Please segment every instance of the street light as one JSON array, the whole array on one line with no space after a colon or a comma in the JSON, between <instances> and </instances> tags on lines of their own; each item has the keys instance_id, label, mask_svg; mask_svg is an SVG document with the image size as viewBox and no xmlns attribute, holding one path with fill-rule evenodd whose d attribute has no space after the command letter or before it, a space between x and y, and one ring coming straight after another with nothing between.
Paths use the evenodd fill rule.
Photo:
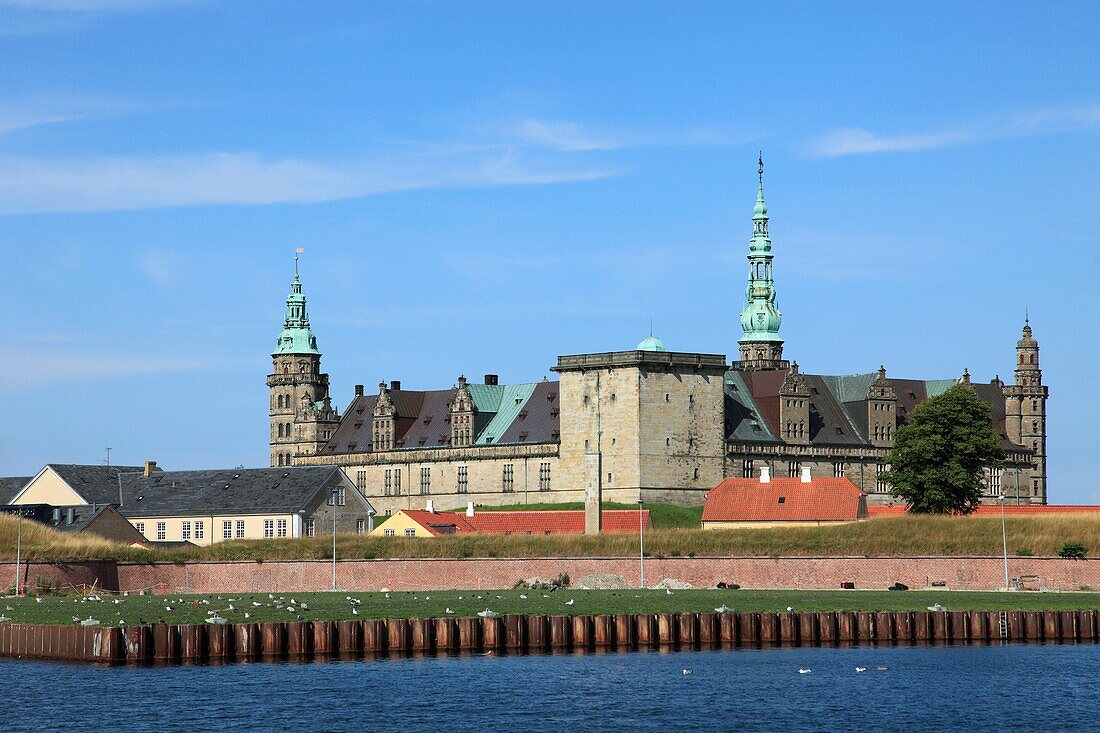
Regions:
<instances>
[{"instance_id":1,"label":"street light","mask_svg":"<svg viewBox=\"0 0 1100 733\"><path fill-rule=\"evenodd\" d=\"M1002 531L1003 557L1004 567L1005 590L1009 591L1009 575L1007 555L1007 545L1005 519L1005 496L1003 493L998 497L1001 509Z\"/></svg>"},{"instance_id":2,"label":"street light","mask_svg":"<svg viewBox=\"0 0 1100 733\"><path fill-rule=\"evenodd\" d=\"M638 500L639 510L639 587L645 589L644 562L644 534L643 511L642 507L643 501L640 496Z\"/></svg>"},{"instance_id":3,"label":"street light","mask_svg":"<svg viewBox=\"0 0 1100 733\"><path fill-rule=\"evenodd\" d=\"M337 556L336 541L336 533L337 523L336 519L337 509L337 501L338 487L331 487L329 490L329 497L332 509L332 591L336 591Z\"/></svg>"},{"instance_id":4,"label":"street light","mask_svg":"<svg viewBox=\"0 0 1100 733\"><path fill-rule=\"evenodd\" d=\"M21 537L22 511L19 511L17 515L17 551L15 575L15 594L18 598L20 594L20 577L21 555Z\"/></svg>"}]
</instances>

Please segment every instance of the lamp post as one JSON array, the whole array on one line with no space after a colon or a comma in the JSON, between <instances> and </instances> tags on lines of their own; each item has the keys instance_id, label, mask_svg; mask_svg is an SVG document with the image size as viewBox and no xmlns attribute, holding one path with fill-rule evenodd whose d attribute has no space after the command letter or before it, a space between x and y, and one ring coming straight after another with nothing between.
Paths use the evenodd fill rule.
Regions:
<instances>
[{"instance_id":1,"label":"lamp post","mask_svg":"<svg viewBox=\"0 0 1100 733\"><path fill-rule=\"evenodd\" d=\"M332 591L336 591L337 557L336 536L337 523L336 519L337 507L338 487L332 487L329 491L329 495L332 509Z\"/></svg>"},{"instance_id":2,"label":"lamp post","mask_svg":"<svg viewBox=\"0 0 1100 733\"><path fill-rule=\"evenodd\" d=\"M17 598L20 594L20 577L21 555L21 534L22 514L20 510L18 514L17 525L17 552L15 574L15 594Z\"/></svg>"},{"instance_id":3,"label":"lamp post","mask_svg":"<svg viewBox=\"0 0 1100 733\"><path fill-rule=\"evenodd\" d=\"M638 500L639 510L639 587L645 589L644 562L644 534L643 511L642 507L643 501L640 496Z\"/></svg>"},{"instance_id":4,"label":"lamp post","mask_svg":"<svg viewBox=\"0 0 1100 733\"><path fill-rule=\"evenodd\" d=\"M1007 555L1007 544L1005 518L1005 495L1002 493L999 498L1001 508L1002 538L1003 552L1004 570L1005 590L1009 591L1009 575Z\"/></svg>"}]
</instances>

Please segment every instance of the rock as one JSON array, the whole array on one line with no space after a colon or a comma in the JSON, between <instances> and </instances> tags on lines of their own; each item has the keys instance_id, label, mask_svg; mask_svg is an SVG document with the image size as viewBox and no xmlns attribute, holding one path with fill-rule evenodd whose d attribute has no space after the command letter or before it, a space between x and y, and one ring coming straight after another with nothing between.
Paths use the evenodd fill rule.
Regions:
<instances>
[{"instance_id":1,"label":"rock","mask_svg":"<svg viewBox=\"0 0 1100 733\"><path fill-rule=\"evenodd\" d=\"M580 577L576 582L574 587L580 589L590 589L594 590L609 589L629 589L631 586L625 579L618 575L606 573L595 573Z\"/></svg>"},{"instance_id":2,"label":"rock","mask_svg":"<svg viewBox=\"0 0 1100 733\"><path fill-rule=\"evenodd\" d=\"M658 589L669 589L676 590L691 589L693 585L677 579L664 579L659 583L651 588Z\"/></svg>"}]
</instances>

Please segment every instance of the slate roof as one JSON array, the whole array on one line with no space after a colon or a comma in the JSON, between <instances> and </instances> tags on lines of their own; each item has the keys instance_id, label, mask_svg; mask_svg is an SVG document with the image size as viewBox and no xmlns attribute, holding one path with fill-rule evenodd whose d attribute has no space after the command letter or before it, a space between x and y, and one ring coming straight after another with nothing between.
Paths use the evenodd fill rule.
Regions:
<instances>
[{"instance_id":1,"label":"slate roof","mask_svg":"<svg viewBox=\"0 0 1100 733\"><path fill-rule=\"evenodd\" d=\"M143 466L117 466L60 464L48 464L47 468L51 469L89 504L118 504L119 498L118 478L120 474L124 477L128 474L141 473L145 470Z\"/></svg>"},{"instance_id":2,"label":"slate roof","mask_svg":"<svg viewBox=\"0 0 1100 733\"><path fill-rule=\"evenodd\" d=\"M876 373L838 376L803 374L810 393L810 444L828 446L870 446L867 431L867 394ZM785 375L783 370L743 371L731 370L725 374L727 440L736 442L775 443L780 432L779 411L779 394ZM955 384L956 380L917 380L887 378L896 391L898 426L908 423L913 410L920 402L943 393ZM997 383L972 383L975 394L990 406L993 427L1001 437L1002 447L1008 450L1019 450L1020 446L1010 443L1006 433L1004 395Z\"/></svg>"},{"instance_id":3,"label":"slate roof","mask_svg":"<svg viewBox=\"0 0 1100 733\"><path fill-rule=\"evenodd\" d=\"M559 441L558 382L543 381L539 383L504 385L468 384L477 411L475 423L477 434L473 441L474 445L533 443L553 443ZM407 450L450 447L451 431L449 406L455 395L455 389L418 391L392 388L388 392L396 411L394 449ZM346 410L339 426L320 451L321 455L368 452L373 451L372 418L378 398L376 394L356 397Z\"/></svg>"},{"instance_id":4,"label":"slate roof","mask_svg":"<svg viewBox=\"0 0 1100 733\"><path fill-rule=\"evenodd\" d=\"M584 510L515 511L494 511L476 512L472 518L461 512L432 512L425 510L401 510L404 514L434 535L467 534L524 535L568 534L573 535L584 534ZM626 533L638 531L639 512L631 510L604 510L600 516L604 533ZM642 521L647 529L652 527L649 510L642 510Z\"/></svg>"},{"instance_id":5,"label":"slate roof","mask_svg":"<svg viewBox=\"0 0 1100 733\"><path fill-rule=\"evenodd\" d=\"M20 492L33 477L0 477L0 503L7 504Z\"/></svg>"},{"instance_id":6,"label":"slate roof","mask_svg":"<svg viewBox=\"0 0 1100 733\"><path fill-rule=\"evenodd\" d=\"M800 478L773 477L769 483L761 483L758 478L727 478L708 492L702 516L702 522L853 521L867 516L866 497L848 478L813 477L810 483L803 483Z\"/></svg>"},{"instance_id":7,"label":"slate roof","mask_svg":"<svg viewBox=\"0 0 1100 733\"><path fill-rule=\"evenodd\" d=\"M347 479L337 466L308 466L238 469L160 472L147 477L140 475L123 475L124 504L118 510L127 517L173 516L203 514L288 514L304 509L309 501L319 491Z\"/></svg>"}]
</instances>

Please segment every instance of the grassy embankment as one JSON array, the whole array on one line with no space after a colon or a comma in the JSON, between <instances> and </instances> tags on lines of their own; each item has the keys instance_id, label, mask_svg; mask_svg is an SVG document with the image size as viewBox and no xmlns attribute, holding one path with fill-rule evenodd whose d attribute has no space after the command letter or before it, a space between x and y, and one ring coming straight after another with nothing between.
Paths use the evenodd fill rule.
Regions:
<instances>
[{"instance_id":1,"label":"grassy embankment","mask_svg":"<svg viewBox=\"0 0 1100 733\"><path fill-rule=\"evenodd\" d=\"M16 623L74 624L90 616L106 626L164 622L178 624L203 622L212 610L231 623L335 619L469 617L487 608L499 614L558 615L684 612L712 612L724 605L734 612L785 611L788 606L799 612L836 611L918 611L939 602L949 610L1086 610L1100 608L1100 593L1037 594L941 591L899 592L873 591L770 591L680 590L668 594L662 590L574 590L565 587L554 592L526 590L359 593L292 593L102 597L97 601L77 596L46 596L40 602L32 598L7 598L1 601L0 612ZM361 602L355 606L349 596Z\"/></svg>"},{"instance_id":2,"label":"grassy embankment","mask_svg":"<svg viewBox=\"0 0 1100 733\"><path fill-rule=\"evenodd\" d=\"M890 516L846 525L712 531L658 527L646 534L646 555L657 557L699 556L790 556L839 555L849 556L976 555L997 556L1002 552L999 517ZM638 551L636 534L589 536L462 536L422 539L390 538L340 535L337 552L340 558L439 557L505 557L632 556ZM126 547L84 535L67 535L30 522L24 522L23 558L52 560L101 558L138 561L331 559L331 539L326 537L221 542L212 546L161 550ZM1008 550L1011 555L1056 555L1066 542L1080 542L1094 555L1100 550L1100 515L1011 516L1007 521ZM0 559L10 560L15 558L16 520L0 515Z\"/></svg>"}]
</instances>

